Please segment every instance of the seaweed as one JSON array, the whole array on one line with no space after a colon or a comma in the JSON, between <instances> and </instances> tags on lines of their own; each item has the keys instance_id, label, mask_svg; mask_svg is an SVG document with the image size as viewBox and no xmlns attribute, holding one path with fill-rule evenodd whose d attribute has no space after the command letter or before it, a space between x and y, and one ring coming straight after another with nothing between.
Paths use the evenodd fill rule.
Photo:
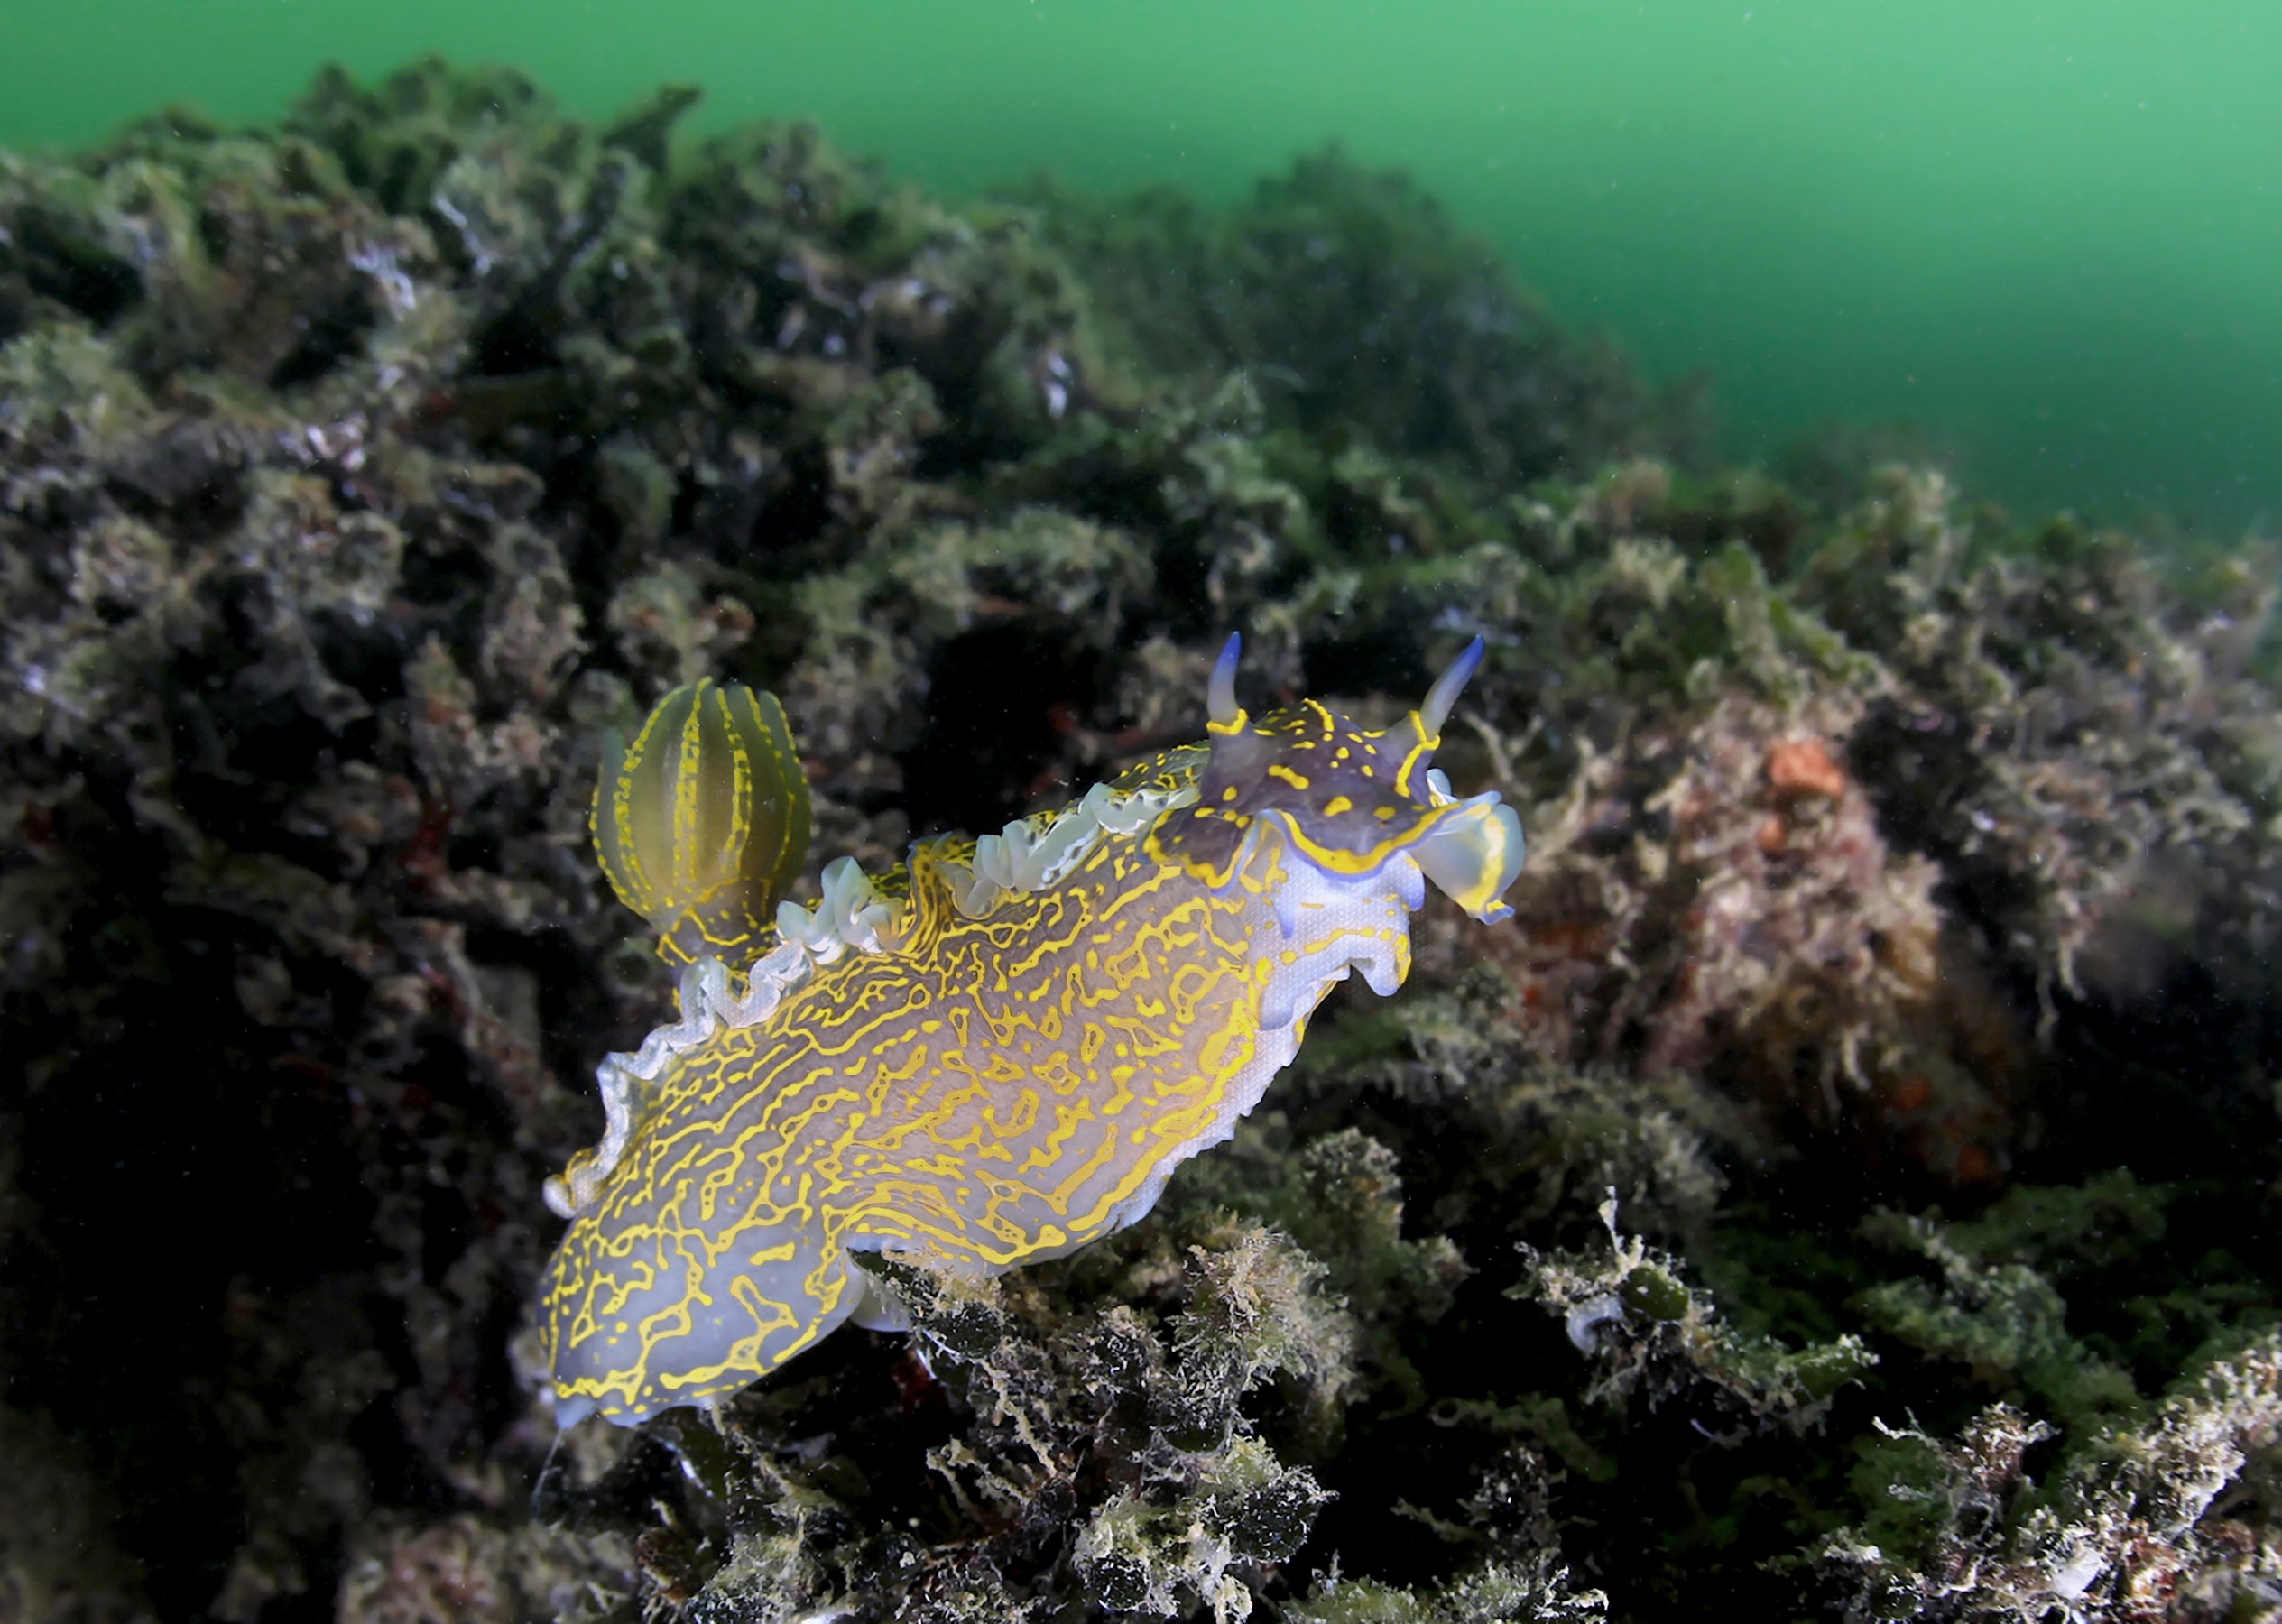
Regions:
<instances>
[{"instance_id":1,"label":"seaweed","mask_svg":"<svg viewBox=\"0 0 2282 1624\"><path fill-rule=\"evenodd\" d=\"M0 157L0 1611L29 1618L1170 1618L1429 1620L1666 1617L1711 1598L1789 1617L2266 1617L2276 1604L2277 727L2266 549L2167 553L2160 536L1998 515L1889 436L1768 472L1714 465L1689 403L1557 324L1407 180L1320 153L1221 213L1163 193L1111 204L1040 186L953 208L785 124L676 141L683 88L591 125L514 71L420 61L369 87L329 70L273 129L158 115L85 154ZM1462 789L1494 783L1526 807L1532 853L1501 935L1430 910L1401 1001L1334 1000L1266 1105L1130 1232L989 1286L901 1269L913 1332L842 1334L716 1413L556 1435L537 1390L532 1287L552 1234L537 1186L592 1130L591 1066L655 1024L671 992L585 850L601 737L699 675L766 684L785 698L816 796L817 855L885 863L917 830L990 826L1198 733L1212 650L1236 625L1262 688L1388 721L1476 632L1490 652L1441 760Z\"/></svg>"}]
</instances>

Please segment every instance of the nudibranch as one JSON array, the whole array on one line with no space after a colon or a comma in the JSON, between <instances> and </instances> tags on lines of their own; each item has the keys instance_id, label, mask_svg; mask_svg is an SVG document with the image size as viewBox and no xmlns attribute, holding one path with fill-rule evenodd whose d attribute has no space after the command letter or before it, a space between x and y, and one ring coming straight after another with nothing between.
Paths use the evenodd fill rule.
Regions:
<instances>
[{"instance_id":1,"label":"nudibranch","mask_svg":"<svg viewBox=\"0 0 2282 1624\"><path fill-rule=\"evenodd\" d=\"M1401 723L1370 732L1312 699L1253 720L1235 702L1236 638L1230 639L1210 681L1208 739L1144 761L1060 809L1018 819L995 835L922 839L895 875L869 877L846 857L827 865L815 907L781 900L809 837L808 792L774 697L703 681L666 696L632 743L605 761L593 813L596 854L619 896L660 931L660 953L679 966L679 1020L599 1066L606 1132L545 1187L550 1206L570 1222L543 1281L540 1319L560 1425L595 1415L630 1426L670 1407L720 1402L845 1323L893 1330L910 1323L885 1278L851 1260L867 1250L985 1274L1063 1255L1147 1214L1179 1163L1224 1140L1293 1057L1319 1001L1354 971L1381 996L1394 992L1411 964L1408 923L1431 881L1479 921L1501 920L1524 853L1520 820L1494 791L1459 798L1430 762L1455 702L1482 656L1477 639Z\"/></svg>"}]
</instances>

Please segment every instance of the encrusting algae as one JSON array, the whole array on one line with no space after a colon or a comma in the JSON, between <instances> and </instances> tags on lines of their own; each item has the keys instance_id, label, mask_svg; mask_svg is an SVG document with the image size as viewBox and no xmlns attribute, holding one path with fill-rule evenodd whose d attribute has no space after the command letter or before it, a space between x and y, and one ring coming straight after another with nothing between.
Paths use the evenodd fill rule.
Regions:
<instances>
[{"instance_id":1,"label":"encrusting algae","mask_svg":"<svg viewBox=\"0 0 2282 1624\"><path fill-rule=\"evenodd\" d=\"M1013 822L997 835L920 841L901 874L874 881L845 857L827 866L815 909L779 900L807 843L808 794L776 700L705 681L668 694L628 750L605 760L594 814L597 854L618 894L661 931L661 955L682 963L679 1021L598 1068L609 1122L604 1139L548 1185L549 1204L571 1221L541 1288L558 1421L599 1415L623 1424L730 1396L845 1323L902 1329L910 1313L892 1287L850 1255L885 1252L982 1275L1059 1256L1144 1216L1179 1163L1229 1135L1297 1050L1316 1005L1353 972L1390 995L1411 964L1408 922L1431 881L1480 921L1500 920L1524 852L1520 821L1495 791L1461 799L1429 763L1455 701L1482 656L1477 639L1402 723L1374 733L1310 700L1253 722L1234 701L1235 637L1212 678L1210 739L1151 758L1061 809Z\"/></svg>"}]
</instances>

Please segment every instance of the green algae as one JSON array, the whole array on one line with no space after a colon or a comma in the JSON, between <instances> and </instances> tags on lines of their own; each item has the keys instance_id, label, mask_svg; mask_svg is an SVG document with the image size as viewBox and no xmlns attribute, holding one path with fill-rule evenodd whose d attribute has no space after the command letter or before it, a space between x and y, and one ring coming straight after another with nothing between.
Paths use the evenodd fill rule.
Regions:
<instances>
[{"instance_id":1,"label":"green algae","mask_svg":"<svg viewBox=\"0 0 2282 1624\"><path fill-rule=\"evenodd\" d=\"M97 153L0 167L0 1001L9 1458L40 1456L89 1554L77 1576L0 1548L42 1616L661 1617L1492 1619L1669 1615L1715 1592L1769 1613L1895 1617L1968 1591L1956 1616L2125 1615L2159 1592L2196 1617L2256 1616L2277 1568L2272 1481L2277 734L2259 560L2176 565L2127 533L2000 523L1920 467L1801 481L1695 465L1684 416L1545 318L1409 186L1327 156L1221 217L1166 198L1117 214L1046 190L954 210L781 125L670 145L679 91L589 128L514 75L427 63L370 88L328 77L274 133L152 121ZM883 863L919 827L992 825L1196 733L1213 648L1242 625L1263 684L1390 717L1477 631L1491 651L1443 757L1462 789L1496 783L1525 805L1533 850L1504 933L1429 914L1400 1000L1335 1000L1266 1104L1128 1235L990 1284L892 1262L914 1331L836 1338L719 1412L552 1437L535 1397L530 1293L549 1238L537 1181L592 1131L585 1075L663 1008L584 852L599 737L698 674L766 682L786 699L815 785L818 854ZM116 1264L151 1246L125 1186L176 1203L213 1242L130 1292ZM1511 341L1433 368L1461 297ZM1335 368L1303 366L1363 310L1386 325ZM1159 247L1182 278L1139 287L1131 267Z\"/></svg>"}]
</instances>

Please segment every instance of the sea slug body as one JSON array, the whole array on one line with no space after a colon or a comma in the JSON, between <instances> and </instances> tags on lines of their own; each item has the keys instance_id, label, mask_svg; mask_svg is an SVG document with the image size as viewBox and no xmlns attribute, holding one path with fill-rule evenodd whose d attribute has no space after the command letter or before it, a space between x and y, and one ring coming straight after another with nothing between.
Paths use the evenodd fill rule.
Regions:
<instances>
[{"instance_id":1,"label":"sea slug body","mask_svg":"<svg viewBox=\"0 0 2282 1624\"><path fill-rule=\"evenodd\" d=\"M1401 724L1371 733L1313 700L1252 720L1235 704L1233 637L1212 679L1210 738L1148 761L1058 810L1019 820L994 835L920 841L900 872L875 880L845 858L828 866L814 909L778 902L808 841L807 789L774 698L703 682L666 696L631 747L605 763L595 808L597 853L620 895L661 930L660 953L681 965L679 1020L599 1067L606 1132L547 1186L550 1206L570 1220L542 1284L540 1316L559 1421L638 1422L670 1407L721 1401L845 1323L894 1328L901 1306L850 1254L882 1250L988 1274L1061 1255L1144 1216L1179 1163L1228 1136L1297 1050L1317 1004L1353 971L1385 996L1409 970L1409 919L1431 881L1479 920L1499 920L1523 854L1520 821L1494 791L1460 799L1428 764L1454 702L1482 654L1477 640Z\"/></svg>"}]
</instances>

